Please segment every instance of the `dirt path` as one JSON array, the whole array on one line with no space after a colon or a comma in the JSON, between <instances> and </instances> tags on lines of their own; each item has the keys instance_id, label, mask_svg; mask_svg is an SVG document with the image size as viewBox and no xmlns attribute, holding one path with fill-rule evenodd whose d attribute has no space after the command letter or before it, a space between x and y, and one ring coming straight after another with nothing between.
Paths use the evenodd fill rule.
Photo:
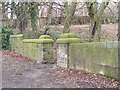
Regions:
<instances>
[{"instance_id":1,"label":"dirt path","mask_svg":"<svg viewBox=\"0 0 120 90\"><path fill-rule=\"evenodd\" d=\"M107 80L109 81L105 83L111 84L108 86L103 85L102 86L103 81L101 79L101 81L99 80L97 84L89 82L86 81L85 77L90 77L90 75L88 76L87 74L83 74L82 73L80 74L84 76L81 76L82 79L78 79L77 80L76 75L70 74L68 77L68 74L66 75L65 76L66 72L61 69L57 68L56 65L57 64L37 64L32 61L28 61L28 59L14 53L6 51L5 51L1 53L3 53L2 60L2 88L93 88L108 87L111 85L113 86L110 87L115 87L114 88L118 87L118 82L113 80ZM85 80L83 80L84 77Z\"/></svg>"},{"instance_id":2,"label":"dirt path","mask_svg":"<svg viewBox=\"0 0 120 90\"><path fill-rule=\"evenodd\" d=\"M33 63L35 62L30 61L26 61L23 59L22 58L18 59L17 57L13 57L10 55L3 55L2 72L2 87L5 88L15 88L15 87L19 88L23 87L21 88L46 88L44 87L48 88L57 87L55 88L65 87L65 86L61 84L55 83L55 78L52 74L52 72L51 72L54 66L55 65L38 64L40 65Z\"/></svg>"}]
</instances>

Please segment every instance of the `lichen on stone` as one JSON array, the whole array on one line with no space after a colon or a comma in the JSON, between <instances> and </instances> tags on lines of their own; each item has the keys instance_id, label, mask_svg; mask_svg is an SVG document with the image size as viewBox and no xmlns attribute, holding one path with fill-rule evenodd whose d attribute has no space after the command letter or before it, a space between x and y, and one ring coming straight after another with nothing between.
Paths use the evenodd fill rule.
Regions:
<instances>
[{"instance_id":1,"label":"lichen on stone","mask_svg":"<svg viewBox=\"0 0 120 90\"><path fill-rule=\"evenodd\" d=\"M51 39L25 39L24 38L23 43L53 43L53 40Z\"/></svg>"},{"instance_id":2,"label":"lichen on stone","mask_svg":"<svg viewBox=\"0 0 120 90\"><path fill-rule=\"evenodd\" d=\"M48 35L42 35L38 38L41 39L52 39L52 37Z\"/></svg>"},{"instance_id":3,"label":"lichen on stone","mask_svg":"<svg viewBox=\"0 0 120 90\"><path fill-rule=\"evenodd\" d=\"M61 34L59 37L59 39L62 38L78 38L76 34L74 33L63 33L65 34Z\"/></svg>"},{"instance_id":4,"label":"lichen on stone","mask_svg":"<svg viewBox=\"0 0 120 90\"><path fill-rule=\"evenodd\" d=\"M78 38L66 38L64 39L59 39L58 38L57 43L61 44L59 43L80 43L80 39Z\"/></svg>"}]
</instances>

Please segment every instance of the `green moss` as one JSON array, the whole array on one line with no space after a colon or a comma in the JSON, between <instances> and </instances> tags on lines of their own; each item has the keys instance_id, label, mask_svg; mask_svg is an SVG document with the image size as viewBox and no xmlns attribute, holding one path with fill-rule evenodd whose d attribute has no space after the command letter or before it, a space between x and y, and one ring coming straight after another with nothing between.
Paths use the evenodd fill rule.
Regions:
<instances>
[{"instance_id":1,"label":"green moss","mask_svg":"<svg viewBox=\"0 0 120 90\"><path fill-rule=\"evenodd\" d=\"M61 44L64 43L79 43L80 41L80 39L76 38L67 38L63 39L59 39L58 38L57 43Z\"/></svg>"},{"instance_id":2,"label":"green moss","mask_svg":"<svg viewBox=\"0 0 120 90\"><path fill-rule=\"evenodd\" d=\"M41 39L52 39L52 37L48 35L42 35L38 38Z\"/></svg>"},{"instance_id":3,"label":"green moss","mask_svg":"<svg viewBox=\"0 0 120 90\"><path fill-rule=\"evenodd\" d=\"M65 33L63 34L62 34L58 37L61 38L77 38L77 35L74 33Z\"/></svg>"},{"instance_id":4,"label":"green moss","mask_svg":"<svg viewBox=\"0 0 120 90\"><path fill-rule=\"evenodd\" d=\"M24 38L23 43L39 43L40 41L40 39L25 39Z\"/></svg>"},{"instance_id":5,"label":"green moss","mask_svg":"<svg viewBox=\"0 0 120 90\"><path fill-rule=\"evenodd\" d=\"M53 43L53 40L51 39L40 39L40 43Z\"/></svg>"},{"instance_id":6,"label":"green moss","mask_svg":"<svg viewBox=\"0 0 120 90\"><path fill-rule=\"evenodd\" d=\"M49 60L53 59L53 55L46 52L43 52L43 57L44 55L43 59L45 60Z\"/></svg>"},{"instance_id":7,"label":"green moss","mask_svg":"<svg viewBox=\"0 0 120 90\"><path fill-rule=\"evenodd\" d=\"M53 40L51 39L25 39L24 38L23 43L53 43Z\"/></svg>"},{"instance_id":8,"label":"green moss","mask_svg":"<svg viewBox=\"0 0 120 90\"><path fill-rule=\"evenodd\" d=\"M79 43L80 41L80 39L78 38L69 38L67 39L69 43Z\"/></svg>"},{"instance_id":9,"label":"green moss","mask_svg":"<svg viewBox=\"0 0 120 90\"><path fill-rule=\"evenodd\" d=\"M63 43L68 43L67 39L57 39L57 43L60 43L58 44Z\"/></svg>"},{"instance_id":10,"label":"green moss","mask_svg":"<svg viewBox=\"0 0 120 90\"><path fill-rule=\"evenodd\" d=\"M94 73L99 73L115 78L119 78L118 75L118 69L119 71L118 66L119 68L118 61L118 50L117 46L118 48L117 42L106 42L108 43L104 42L93 42L91 43L71 43L69 46L69 66L70 66L69 68L81 69L87 71Z\"/></svg>"},{"instance_id":11,"label":"green moss","mask_svg":"<svg viewBox=\"0 0 120 90\"><path fill-rule=\"evenodd\" d=\"M16 35L11 35L10 38L19 37L23 37L23 34L20 34Z\"/></svg>"}]
</instances>

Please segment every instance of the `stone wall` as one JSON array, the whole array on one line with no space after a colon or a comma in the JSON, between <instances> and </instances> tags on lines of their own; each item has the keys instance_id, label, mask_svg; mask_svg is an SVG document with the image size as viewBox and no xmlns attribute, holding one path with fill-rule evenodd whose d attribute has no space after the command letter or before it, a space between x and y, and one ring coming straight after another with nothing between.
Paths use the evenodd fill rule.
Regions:
<instances>
[{"instance_id":1,"label":"stone wall","mask_svg":"<svg viewBox=\"0 0 120 90\"><path fill-rule=\"evenodd\" d=\"M88 72L100 74L117 79L120 79L120 67L119 58L120 54L119 52L120 46L120 42L116 41L99 42L81 43L76 39L74 38L75 39L70 42L67 42L71 40L68 36L64 34L65 35L60 35L63 36L57 40L58 44L57 55L57 65L64 68L76 69L81 70L88 71ZM77 42L73 41L76 40ZM63 37L64 36L64 39Z\"/></svg>"},{"instance_id":2,"label":"stone wall","mask_svg":"<svg viewBox=\"0 0 120 90\"><path fill-rule=\"evenodd\" d=\"M80 42L79 38L77 38L76 34L72 33L67 33L60 35L59 39L57 39L57 45L58 43L57 48L57 64L58 66L66 68L69 67L69 63L68 65L69 61L69 44L72 43L76 43Z\"/></svg>"},{"instance_id":3,"label":"stone wall","mask_svg":"<svg viewBox=\"0 0 120 90\"><path fill-rule=\"evenodd\" d=\"M69 68L83 70L94 73L102 74L107 76L115 78L120 79L119 73L120 69L120 65L118 61L119 60L118 53L119 55L118 50L118 42L98 42L94 43L84 43L70 44L69 47Z\"/></svg>"},{"instance_id":4,"label":"stone wall","mask_svg":"<svg viewBox=\"0 0 120 90\"><path fill-rule=\"evenodd\" d=\"M57 41L57 63L58 66L66 68L75 69L87 71L93 73L95 73L105 75L116 79L120 79L120 67L119 58L120 54L119 52L120 46L120 42L114 41L113 43L112 41L106 42L96 42L84 43L80 43L80 39L74 34L70 33L66 34L61 35ZM51 37L47 35L44 35L42 36L38 39L24 39L23 35L21 34L19 35L14 35L10 36L10 41L13 52L14 51L17 53L35 60L39 62L45 60L49 61L53 60L53 41Z\"/></svg>"},{"instance_id":5,"label":"stone wall","mask_svg":"<svg viewBox=\"0 0 120 90\"><path fill-rule=\"evenodd\" d=\"M22 42L23 38L23 34L20 34L16 35L12 35L10 36L10 40L11 50L14 51L19 54L22 54L23 50L22 51L23 46Z\"/></svg>"},{"instance_id":6,"label":"stone wall","mask_svg":"<svg viewBox=\"0 0 120 90\"><path fill-rule=\"evenodd\" d=\"M51 37L47 35L43 35L39 37L41 38L37 39L24 39L24 38L23 34L19 34L21 35L11 35L10 38L11 50L16 52L17 53L29 58L34 60L38 62L42 62L44 60L49 61L53 60L53 41Z\"/></svg>"},{"instance_id":7,"label":"stone wall","mask_svg":"<svg viewBox=\"0 0 120 90\"><path fill-rule=\"evenodd\" d=\"M69 56L68 51L68 44L59 44L57 48L57 64L58 66L67 68L68 66L68 56L69 58L68 54Z\"/></svg>"}]
</instances>

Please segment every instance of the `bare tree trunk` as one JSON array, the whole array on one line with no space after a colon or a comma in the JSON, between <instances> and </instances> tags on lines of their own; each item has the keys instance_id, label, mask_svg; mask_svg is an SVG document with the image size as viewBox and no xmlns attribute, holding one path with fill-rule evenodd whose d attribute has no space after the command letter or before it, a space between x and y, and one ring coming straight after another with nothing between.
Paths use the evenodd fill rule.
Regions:
<instances>
[{"instance_id":1,"label":"bare tree trunk","mask_svg":"<svg viewBox=\"0 0 120 90\"><path fill-rule=\"evenodd\" d=\"M52 14L52 10L53 2L49 2L49 6L47 14L46 23L44 35L47 34L48 30L49 32L51 22Z\"/></svg>"},{"instance_id":2,"label":"bare tree trunk","mask_svg":"<svg viewBox=\"0 0 120 90\"><path fill-rule=\"evenodd\" d=\"M11 24L10 27L13 28L13 23L14 19L13 16L14 12L15 2L12 2L11 5L11 11L10 24Z\"/></svg>"},{"instance_id":3,"label":"bare tree trunk","mask_svg":"<svg viewBox=\"0 0 120 90\"><path fill-rule=\"evenodd\" d=\"M28 23L28 19L27 14L28 16L27 11L27 9L28 5L27 7L28 3L24 2L19 2L17 7L16 8L15 12L17 17L17 26L19 29L20 30L19 33L23 33L23 32L26 28Z\"/></svg>"},{"instance_id":4,"label":"bare tree trunk","mask_svg":"<svg viewBox=\"0 0 120 90\"><path fill-rule=\"evenodd\" d=\"M65 4L65 11L64 9L65 15L64 26L63 33L68 33L70 30L71 22L72 22L75 11L76 10L77 2L72 2L70 6L69 6L67 2Z\"/></svg>"},{"instance_id":5,"label":"bare tree trunk","mask_svg":"<svg viewBox=\"0 0 120 90\"><path fill-rule=\"evenodd\" d=\"M90 23L89 31L90 35L90 41L93 41L96 29L96 20L95 22L93 18L91 18Z\"/></svg>"},{"instance_id":6,"label":"bare tree trunk","mask_svg":"<svg viewBox=\"0 0 120 90\"><path fill-rule=\"evenodd\" d=\"M30 12L31 23L33 31L37 31L37 26L38 22L37 18L38 20L38 3L36 2L30 2L30 8L29 6L30 10L29 12Z\"/></svg>"},{"instance_id":7,"label":"bare tree trunk","mask_svg":"<svg viewBox=\"0 0 120 90\"><path fill-rule=\"evenodd\" d=\"M90 17L91 22L90 23L90 33L91 31L90 35L91 33L90 37L90 41L93 41L95 37L95 41L100 41L101 24L102 16L103 14L105 9L109 3L110 2L102 2L99 7L99 11L97 8L98 8L97 2L92 3L94 2L88 2L86 3Z\"/></svg>"},{"instance_id":8,"label":"bare tree trunk","mask_svg":"<svg viewBox=\"0 0 120 90\"><path fill-rule=\"evenodd\" d=\"M6 26L6 24L7 20L6 22L7 18L6 13L5 2L2 2L2 26Z\"/></svg>"},{"instance_id":9,"label":"bare tree trunk","mask_svg":"<svg viewBox=\"0 0 120 90\"><path fill-rule=\"evenodd\" d=\"M90 35L90 41L94 41L94 37L95 39L95 41L100 41L100 37L101 33L100 35L101 31L101 18L100 17L96 19L98 20L96 20L92 19L91 21L90 30L91 35L90 33L91 37Z\"/></svg>"}]
</instances>

